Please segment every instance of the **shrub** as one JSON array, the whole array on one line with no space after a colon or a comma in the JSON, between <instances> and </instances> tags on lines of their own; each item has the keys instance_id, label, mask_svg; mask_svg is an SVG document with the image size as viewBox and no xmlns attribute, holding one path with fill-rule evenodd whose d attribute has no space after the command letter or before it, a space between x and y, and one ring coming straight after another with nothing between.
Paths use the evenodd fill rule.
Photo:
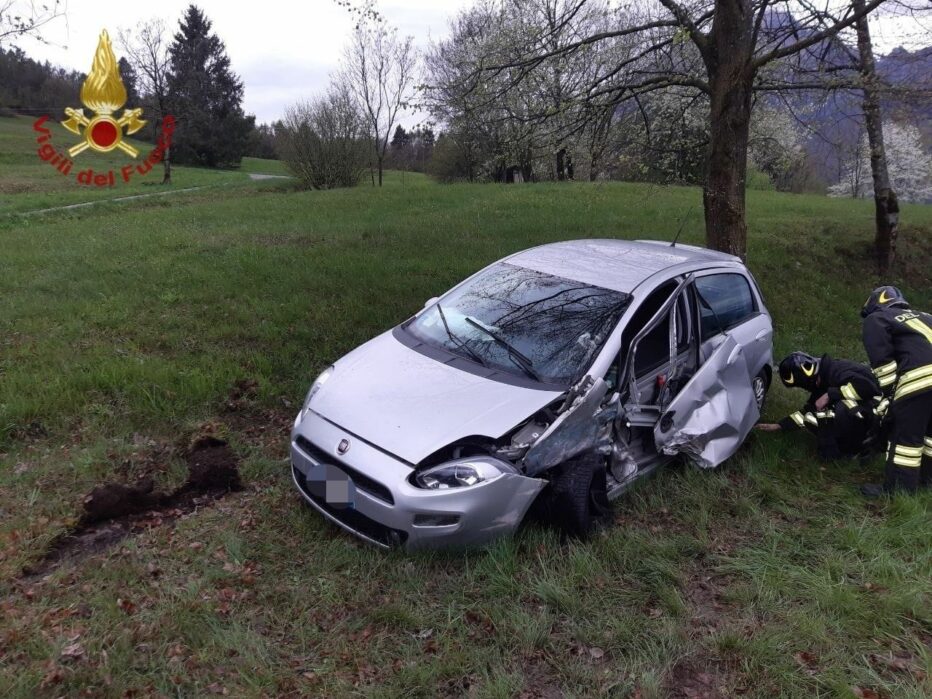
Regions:
<instances>
[{"instance_id":1,"label":"shrub","mask_svg":"<svg viewBox=\"0 0 932 699\"><path fill-rule=\"evenodd\" d=\"M276 130L276 148L287 169L308 189L327 189L339 187L351 187L357 185L368 163L368 150L363 119L348 93L338 87L332 87L324 97L290 107L287 111L280 130Z\"/></svg>"}]
</instances>

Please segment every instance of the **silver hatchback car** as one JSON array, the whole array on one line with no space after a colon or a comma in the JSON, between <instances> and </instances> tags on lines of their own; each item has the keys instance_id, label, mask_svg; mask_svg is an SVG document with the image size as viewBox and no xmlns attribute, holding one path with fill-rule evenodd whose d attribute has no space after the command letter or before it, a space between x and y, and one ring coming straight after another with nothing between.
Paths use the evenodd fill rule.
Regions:
<instances>
[{"instance_id":1,"label":"silver hatchback car","mask_svg":"<svg viewBox=\"0 0 932 699\"><path fill-rule=\"evenodd\" d=\"M322 373L313 383L290 436L293 480L307 502L333 523L378 546L407 548L475 545L515 531L532 505L574 533L584 534L610 511L609 501L679 453L703 469L716 466L736 452L759 416L772 373L772 322L754 278L739 258L691 246L607 239L570 241L539 246L510 256L479 271L438 298L430 299L415 316L350 352Z\"/></svg>"}]
</instances>

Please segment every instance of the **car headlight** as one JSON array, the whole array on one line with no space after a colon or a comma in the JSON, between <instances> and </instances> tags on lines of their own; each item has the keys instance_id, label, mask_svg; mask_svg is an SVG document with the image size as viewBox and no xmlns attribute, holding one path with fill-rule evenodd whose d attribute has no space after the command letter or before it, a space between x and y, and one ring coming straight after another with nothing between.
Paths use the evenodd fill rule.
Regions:
<instances>
[{"instance_id":1,"label":"car headlight","mask_svg":"<svg viewBox=\"0 0 932 699\"><path fill-rule=\"evenodd\" d=\"M425 489L437 490L462 487L467 487L494 480L507 472L515 472L514 468L507 464L491 457L476 456L462 459L435 466L416 473L414 477L414 484Z\"/></svg>"},{"instance_id":2,"label":"car headlight","mask_svg":"<svg viewBox=\"0 0 932 699\"><path fill-rule=\"evenodd\" d=\"M308 392L303 405L301 413L302 417L305 414L313 397L320 389L329 378L332 375L334 367L330 366L322 372L312 384Z\"/></svg>"}]
</instances>

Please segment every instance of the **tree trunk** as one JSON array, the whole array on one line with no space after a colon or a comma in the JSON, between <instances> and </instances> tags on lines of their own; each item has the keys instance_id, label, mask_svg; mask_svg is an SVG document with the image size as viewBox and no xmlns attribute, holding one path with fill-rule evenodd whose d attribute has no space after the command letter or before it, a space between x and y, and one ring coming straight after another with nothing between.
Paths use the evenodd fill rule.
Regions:
<instances>
[{"instance_id":1,"label":"tree trunk","mask_svg":"<svg viewBox=\"0 0 932 699\"><path fill-rule=\"evenodd\" d=\"M383 158L380 157L378 160L378 186L382 188L383 182Z\"/></svg>"},{"instance_id":2,"label":"tree trunk","mask_svg":"<svg viewBox=\"0 0 932 699\"><path fill-rule=\"evenodd\" d=\"M594 150L590 156L590 161L589 174L588 178L591 183L597 181L598 173L598 169L600 165L600 159L599 155Z\"/></svg>"},{"instance_id":3,"label":"tree trunk","mask_svg":"<svg viewBox=\"0 0 932 699\"><path fill-rule=\"evenodd\" d=\"M752 60L753 10L747 0L719 0L716 4L716 13L707 49L704 53L710 91L710 140L703 196L707 247L745 258L747 243L746 208L745 204L747 161L754 73Z\"/></svg>"},{"instance_id":4,"label":"tree trunk","mask_svg":"<svg viewBox=\"0 0 932 699\"><path fill-rule=\"evenodd\" d=\"M162 184L167 185L171 185L171 148L167 147L164 152L163 157L163 177Z\"/></svg>"},{"instance_id":5,"label":"tree trunk","mask_svg":"<svg viewBox=\"0 0 932 699\"><path fill-rule=\"evenodd\" d=\"M875 206L876 231L874 244L879 276L886 276L893 262L896 244L898 217L898 205L896 193L891 189L884 144L882 111L868 19L866 15L855 23L864 96L863 108L868 139ZM852 5L856 12L863 10L865 0L853 0Z\"/></svg>"}]
</instances>

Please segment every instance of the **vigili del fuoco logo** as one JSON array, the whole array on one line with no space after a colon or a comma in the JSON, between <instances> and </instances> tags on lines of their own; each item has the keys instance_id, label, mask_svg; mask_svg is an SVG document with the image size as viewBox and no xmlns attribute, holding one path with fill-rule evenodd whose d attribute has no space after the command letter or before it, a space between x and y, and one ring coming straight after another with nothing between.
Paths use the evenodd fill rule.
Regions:
<instances>
[{"instance_id":1,"label":"vigili del fuoco logo","mask_svg":"<svg viewBox=\"0 0 932 699\"><path fill-rule=\"evenodd\" d=\"M125 135L134 134L146 124L140 108L124 109L118 118L117 113L127 102L127 94L107 31L102 30L90 72L80 89L80 101L93 115L86 115L84 109L65 108L65 114L68 118L60 124L82 139L67 150L67 156L52 145L52 132L44 126L50 117L42 115L33 125L34 130L40 134L37 138L39 158L51 165L63 175L70 175L76 157L88 149L102 153L107 153L118 149L133 159L139 159L139 150L123 140ZM162 124L162 129L155 146L140 163L132 162L119 169L119 178L127 184L135 174L145 175L162 159L171 142L175 121L171 115L166 115ZM76 173L75 178L80 185L113 186L118 179L113 169L101 172L89 167Z\"/></svg>"}]
</instances>

